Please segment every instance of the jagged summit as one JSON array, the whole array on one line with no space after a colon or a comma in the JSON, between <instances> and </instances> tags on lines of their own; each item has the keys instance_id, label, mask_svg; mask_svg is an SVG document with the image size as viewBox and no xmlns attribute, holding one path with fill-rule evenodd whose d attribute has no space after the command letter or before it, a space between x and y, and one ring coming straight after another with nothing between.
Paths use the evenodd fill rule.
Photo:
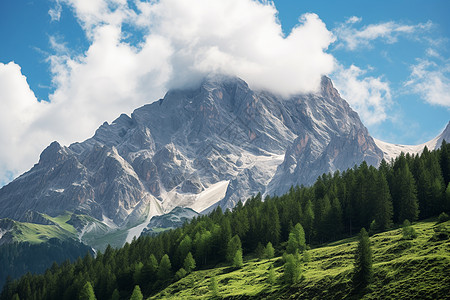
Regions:
<instances>
[{"instance_id":1,"label":"jagged summit","mask_svg":"<svg viewBox=\"0 0 450 300\"><path fill-rule=\"evenodd\" d=\"M127 239L141 232L150 222L151 217L168 212L177 207L191 208L198 213L208 211L219 204L224 208L232 208L240 200L244 200L258 192L276 194L285 192L291 185L312 183L322 173L351 167L365 160L370 164L377 165L383 156L357 115L341 97L329 78L323 76L321 87L317 93L305 94L284 98L262 90L254 91L242 79L221 75L210 75L195 89L171 90L160 100L136 109L130 116L123 114L110 124L106 122L100 126L92 137L83 142L64 147L55 142L42 152L39 164L0 190L0 218L8 217L21 221L26 211L34 211L54 216L66 211L89 215L109 227L132 228Z\"/></svg>"}]
</instances>

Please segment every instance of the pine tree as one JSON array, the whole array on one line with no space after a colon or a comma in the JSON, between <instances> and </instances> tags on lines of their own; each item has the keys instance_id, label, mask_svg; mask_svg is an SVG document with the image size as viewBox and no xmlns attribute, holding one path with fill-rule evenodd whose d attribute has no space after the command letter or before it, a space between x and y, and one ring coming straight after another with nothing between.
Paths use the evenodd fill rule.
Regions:
<instances>
[{"instance_id":1,"label":"pine tree","mask_svg":"<svg viewBox=\"0 0 450 300\"><path fill-rule=\"evenodd\" d=\"M189 252L186 257L184 261L184 269L185 269L187 273L191 273L196 267L196 263L191 253L192 252Z\"/></svg>"},{"instance_id":2,"label":"pine tree","mask_svg":"<svg viewBox=\"0 0 450 300\"><path fill-rule=\"evenodd\" d=\"M315 215L314 214L313 205L310 199L309 198L306 202L303 215L306 233L306 234L308 238L308 243L311 243L311 237L314 233L313 232Z\"/></svg>"},{"instance_id":3,"label":"pine tree","mask_svg":"<svg viewBox=\"0 0 450 300\"><path fill-rule=\"evenodd\" d=\"M445 193L444 207L444 211L450 214L450 183L448 183Z\"/></svg>"},{"instance_id":4,"label":"pine tree","mask_svg":"<svg viewBox=\"0 0 450 300\"><path fill-rule=\"evenodd\" d=\"M115 288L112 294L111 299L112 300L120 300L120 295L118 290L116 289Z\"/></svg>"},{"instance_id":5,"label":"pine tree","mask_svg":"<svg viewBox=\"0 0 450 300\"><path fill-rule=\"evenodd\" d=\"M87 281L81 290L79 295L79 299L82 300L96 300L96 299L93 288L90 282L88 281Z\"/></svg>"},{"instance_id":6,"label":"pine tree","mask_svg":"<svg viewBox=\"0 0 450 300\"><path fill-rule=\"evenodd\" d=\"M172 276L172 268L170 260L168 255L166 253L161 259L158 269L157 273L158 279L163 280L163 281L170 280Z\"/></svg>"},{"instance_id":7,"label":"pine tree","mask_svg":"<svg viewBox=\"0 0 450 300\"><path fill-rule=\"evenodd\" d=\"M217 277L213 277L212 276L211 281L209 285L209 289L211 292L213 296L213 297L217 297L219 293L218 288L218 284L216 278Z\"/></svg>"},{"instance_id":8,"label":"pine tree","mask_svg":"<svg viewBox=\"0 0 450 300\"><path fill-rule=\"evenodd\" d=\"M242 268L243 264L243 260L242 251L241 249L238 249L235 253L233 260L233 267L238 268Z\"/></svg>"},{"instance_id":9,"label":"pine tree","mask_svg":"<svg viewBox=\"0 0 450 300\"><path fill-rule=\"evenodd\" d=\"M283 257L285 262L284 267L284 271L283 278L284 276L284 281L289 284L294 284L299 282L301 278L301 272L302 274L301 265L297 255L289 254L285 254Z\"/></svg>"},{"instance_id":10,"label":"pine tree","mask_svg":"<svg viewBox=\"0 0 450 300\"><path fill-rule=\"evenodd\" d=\"M398 192L397 196L398 206L398 221L402 222L406 219L414 221L417 220L419 212L416 188L414 179L412 173L411 173L407 164L405 164L396 174L396 179L398 186Z\"/></svg>"},{"instance_id":11,"label":"pine tree","mask_svg":"<svg viewBox=\"0 0 450 300\"><path fill-rule=\"evenodd\" d=\"M275 271L272 265L271 265L268 270L267 279L269 283L269 284L274 285L276 282L276 276Z\"/></svg>"},{"instance_id":12,"label":"pine tree","mask_svg":"<svg viewBox=\"0 0 450 300\"><path fill-rule=\"evenodd\" d=\"M372 265L372 252L369 237L367 231L363 228L362 228L359 235L359 241L355 257L354 274L354 284L358 287L364 287L372 281L373 274Z\"/></svg>"},{"instance_id":13,"label":"pine tree","mask_svg":"<svg viewBox=\"0 0 450 300\"><path fill-rule=\"evenodd\" d=\"M236 252L240 249L242 253L242 246L241 241L238 235L236 235L229 241L227 249L227 261L232 263L234 259Z\"/></svg>"},{"instance_id":14,"label":"pine tree","mask_svg":"<svg viewBox=\"0 0 450 300\"><path fill-rule=\"evenodd\" d=\"M287 253L294 254L304 251L306 249L305 234L302 225L299 223L297 223L290 233L289 236L287 247L286 249Z\"/></svg>"},{"instance_id":15,"label":"pine tree","mask_svg":"<svg viewBox=\"0 0 450 300\"><path fill-rule=\"evenodd\" d=\"M273 201L270 201L267 208L266 217L267 217L265 221L267 230L266 233L266 240L271 242L277 245L280 239L281 229L281 225L280 225L278 209L277 208Z\"/></svg>"},{"instance_id":16,"label":"pine tree","mask_svg":"<svg viewBox=\"0 0 450 300\"><path fill-rule=\"evenodd\" d=\"M343 217L341 204L338 197L334 196L331 201L331 210L329 214L328 215L329 220L328 220L330 235L331 236L335 239L337 235L341 235L343 228Z\"/></svg>"},{"instance_id":17,"label":"pine tree","mask_svg":"<svg viewBox=\"0 0 450 300\"><path fill-rule=\"evenodd\" d=\"M143 295L139 286L140 285L136 285L130 298L130 300L141 300L143 299Z\"/></svg>"},{"instance_id":18,"label":"pine tree","mask_svg":"<svg viewBox=\"0 0 450 300\"><path fill-rule=\"evenodd\" d=\"M393 209L391 197L387 180L382 172L379 172L376 178L377 194L376 192L374 205L376 210L374 211L376 224L379 230L384 231L391 227L392 225Z\"/></svg>"},{"instance_id":19,"label":"pine tree","mask_svg":"<svg viewBox=\"0 0 450 300\"><path fill-rule=\"evenodd\" d=\"M441 146L441 155L440 159L441 169L444 181L444 185L446 186L449 184L450 180L450 144L448 144L444 139Z\"/></svg>"},{"instance_id":20,"label":"pine tree","mask_svg":"<svg viewBox=\"0 0 450 300\"><path fill-rule=\"evenodd\" d=\"M265 252L264 250L265 256L266 258L270 259L274 257L274 253L275 251L273 247L271 242L268 242L265 248Z\"/></svg>"},{"instance_id":21,"label":"pine tree","mask_svg":"<svg viewBox=\"0 0 450 300\"><path fill-rule=\"evenodd\" d=\"M262 242L258 242L257 246L255 250L255 253L258 258L263 258L264 256L264 246L260 243Z\"/></svg>"},{"instance_id":22,"label":"pine tree","mask_svg":"<svg viewBox=\"0 0 450 300\"><path fill-rule=\"evenodd\" d=\"M180 268L175 274L175 280L179 280L185 277L187 274L186 270L184 268Z\"/></svg>"},{"instance_id":23,"label":"pine tree","mask_svg":"<svg viewBox=\"0 0 450 300\"><path fill-rule=\"evenodd\" d=\"M191 250L192 248L192 240L190 236L188 235L186 235L180 243L178 247L176 252L177 262L179 262L174 265L179 265L183 262L182 261Z\"/></svg>"}]
</instances>

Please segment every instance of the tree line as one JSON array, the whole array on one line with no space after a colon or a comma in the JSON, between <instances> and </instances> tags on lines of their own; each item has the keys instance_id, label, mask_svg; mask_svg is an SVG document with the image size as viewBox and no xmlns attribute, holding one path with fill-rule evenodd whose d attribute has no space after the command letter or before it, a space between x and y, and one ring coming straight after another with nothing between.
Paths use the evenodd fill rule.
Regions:
<instances>
[{"instance_id":1,"label":"tree line","mask_svg":"<svg viewBox=\"0 0 450 300\"><path fill-rule=\"evenodd\" d=\"M27 274L18 280L6 284L1 294L0 299L10 299L15 295L21 299L76 299L85 290L88 282L97 299L127 299L138 290L147 297L159 291L169 284L185 276L194 269L210 268L220 263L228 263L235 267L242 266L243 256L254 255L272 251L280 253L286 251L284 260L294 279L299 276L294 262L290 268L289 262L294 260L296 250L303 251L307 244L314 245L353 235L364 227L373 232L384 231L407 220L412 221L436 216L442 212L450 213L450 145L444 142L439 150L429 151L426 147L421 155L402 154L390 162L382 161L379 167L368 166L365 162L347 171L321 175L311 187L293 187L283 196L268 196L263 200L260 193L244 202L239 202L233 210L224 211L219 207L209 214L196 217L179 228L168 231L155 236L142 236L119 249L108 246L103 253L99 252L94 259L90 254L72 263L66 262L59 265L55 264L42 275Z\"/></svg>"}]
</instances>

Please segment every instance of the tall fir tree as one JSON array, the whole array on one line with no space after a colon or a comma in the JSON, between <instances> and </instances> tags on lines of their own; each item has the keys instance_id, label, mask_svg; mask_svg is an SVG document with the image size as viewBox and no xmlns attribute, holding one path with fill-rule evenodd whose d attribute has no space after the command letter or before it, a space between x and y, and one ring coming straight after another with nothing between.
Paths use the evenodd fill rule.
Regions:
<instances>
[{"instance_id":1,"label":"tall fir tree","mask_svg":"<svg viewBox=\"0 0 450 300\"><path fill-rule=\"evenodd\" d=\"M184 268L188 274L189 273L192 272L196 267L196 263L191 253L192 252L189 252L186 257L184 261Z\"/></svg>"},{"instance_id":2,"label":"tall fir tree","mask_svg":"<svg viewBox=\"0 0 450 300\"><path fill-rule=\"evenodd\" d=\"M359 240L355 256L354 275L353 280L356 287L364 287L371 282L373 277L372 260L372 252L369 237L367 231L363 228L362 228L359 235Z\"/></svg>"},{"instance_id":3,"label":"tall fir tree","mask_svg":"<svg viewBox=\"0 0 450 300\"><path fill-rule=\"evenodd\" d=\"M82 288L79 295L79 299L82 300L96 300L96 297L94 293L94 290L90 282L88 281L87 281Z\"/></svg>"},{"instance_id":4,"label":"tall fir tree","mask_svg":"<svg viewBox=\"0 0 450 300\"><path fill-rule=\"evenodd\" d=\"M165 281L170 280L172 276L172 268L169 256L166 253L161 259L158 269L157 274L159 280Z\"/></svg>"},{"instance_id":5,"label":"tall fir tree","mask_svg":"<svg viewBox=\"0 0 450 300\"><path fill-rule=\"evenodd\" d=\"M392 225L393 209L391 195L389 190L389 186L386 179L384 174L380 171L376 179L377 192L375 196L375 212L374 210L375 220L378 228L376 229L383 231L389 229Z\"/></svg>"},{"instance_id":6,"label":"tall fir tree","mask_svg":"<svg viewBox=\"0 0 450 300\"><path fill-rule=\"evenodd\" d=\"M302 252L306 249L305 234L302 225L299 223L297 223L290 233L289 236L287 247L286 249L287 253L294 254L298 254L296 253Z\"/></svg>"},{"instance_id":7,"label":"tall fir tree","mask_svg":"<svg viewBox=\"0 0 450 300\"><path fill-rule=\"evenodd\" d=\"M241 241L238 235L235 235L229 242L227 248L227 254L226 259L231 263L232 263L237 251L240 250L242 253L242 246Z\"/></svg>"},{"instance_id":8,"label":"tall fir tree","mask_svg":"<svg viewBox=\"0 0 450 300\"><path fill-rule=\"evenodd\" d=\"M419 211L415 182L412 174L409 169L407 163L397 174L398 178L397 179L399 186L400 190L398 196L398 222L402 222L406 219L414 221L418 219Z\"/></svg>"},{"instance_id":9,"label":"tall fir tree","mask_svg":"<svg viewBox=\"0 0 450 300\"><path fill-rule=\"evenodd\" d=\"M291 254L284 254L283 258L285 262L283 267L284 271L283 277L285 282L288 284L294 284L299 282L300 281L302 272L300 260L299 260L297 255Z\"/></svg>"},{"instance_id":10,"label":"tall fir tree","mask_svg":"<svg viewBox=\"0 0 450 300\"><path fill-rule=\"evenodd\" d=\"M143 299L143 295L139 286L140 285L136 285L130 298L130 300L141 300Z\"/></svg>"}]
</instances>

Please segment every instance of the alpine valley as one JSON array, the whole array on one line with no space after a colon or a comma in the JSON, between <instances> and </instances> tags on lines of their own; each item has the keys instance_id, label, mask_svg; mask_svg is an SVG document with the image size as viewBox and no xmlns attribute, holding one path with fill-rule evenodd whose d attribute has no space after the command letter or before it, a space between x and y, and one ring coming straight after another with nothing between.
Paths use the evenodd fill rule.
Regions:
<instances>
[{"instance_id":1,"label":"alpine valley","mask_svg":"<svg viewBox=\"0 0 450 300\"><path fill-rule=\"evenodd\" d=\"M96 250L104 250L108 244L119 247L144 233L155 233L178 226L197 215L207 213L219 206L224 210L233 208L237 203L257 194L268 195L280 195L288 191L291 186L312 184L321 174L351 168L365 161L370 165L378 166L383 158L390 160L402 152L420 153L426 145L430 150L439 148L443 139L450 140L450 122L442 134L426 144L415 146L392 145L372 138L356 113L334 88L330 79L323 76L320 89L317 93L297 95L285 98L263 90L252 90L242 79L219 75L209 75L196 89L170 90L164 98L135 110L130 116L123 114L110 124L106 122L100 126L92 137L80 143L74 143L67 147L55 141L43 151L37 164L0 190L0 245L16 242L44 243L54 238L80 242Z\"/></svg>"}]
</instances>

